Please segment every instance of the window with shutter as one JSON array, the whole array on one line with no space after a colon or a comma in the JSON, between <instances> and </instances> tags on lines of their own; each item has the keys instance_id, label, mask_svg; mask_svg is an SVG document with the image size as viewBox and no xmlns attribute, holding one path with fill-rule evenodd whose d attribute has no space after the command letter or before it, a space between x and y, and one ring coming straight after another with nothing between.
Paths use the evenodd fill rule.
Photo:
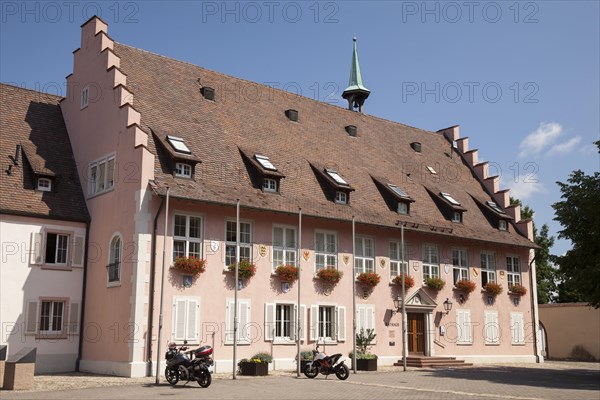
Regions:
<instances>
[{"instance_id":1,"label":"window with shutter","mask_svg":"<svg viewBox=\"0 0 600 400\"><path fill-rule=\"evenodd\" d=\"M265 320L264 333L265 341L271 341L274 339L275 319L275 303L265 303Z\"/></svg>"},{"instance_id":2,"label":"window with shutter","mask_svg":"<svg viewBox=\"0 0 600 400\"><path fill-rule=\"evenodd\" d=\"M500 343L500 333L498 321L498 311L486 311L484 315L484 328L485 344L491 345Z\"/></svg>"},{"instance_id":3,"label":"window with shutter","mask_svg":"<svg viewBox=\"0 0 600 400\"><path fill-rule=\"evenodd\" d=\"M458 335L457 344L472 344L472 331L470 314L470 310L466 310L457 310L457 321Z\"/></svg>"},{"instance_id":4,"label":"window with shutter","mask_svg":"<svg viewBox=\"0 0 600 400\"><path fill-rule=\"evenodd\" d=\"M31 236L31 249L30 256L31 254L30 263L34 265L40 265L43 263L42 252L42 243L43 233L33 232Z\"/></svg>"},{"instance_id":5,"label":"window with shutter","mask_svg":"<svg viewBox=\"0 0 600 400\"><path fill-rule=\"evenodd\" d=\"M84 262L84 236L74 236L73 246L72 267L82 267Z\"/></svg>"},{"instance_id":6,"label":"window with shutter","mask_svg":"<svg viewBox=\"0 0 600 400\"><path fill-rule=\"evenodd\" d=\"M251 317L251 301L248 299L238 299L238 321L237 340L238 344L251 344L251 339L250 319ZM234 340L234 308L235 304L234 299L226 299L226 321L225 344L233 344Z\"/></svg>"},{"instance_id":7,"label":"window with shutter","mask_svg":"<svg viewBox=\"0 0 600 400\"><path fill-rule=\"evenodd\" d=\"M524 322L523 313L511 313L510 316L511 327L512 345L520 345L525 344L524 337Z\"/></svg>"},{"instance_id":8,"label":"window with shutter","mask_svg":"<svg viewBox=\"0 0 600 400\"><path fill-rule=\"evenodd\" d=\"M346 308L342 306L338 306L340 307L336 307L337 321L336 327L337 339L339 341L345 341L346 339Z\"/></svg>"},{"instance_id":9,"label":"window with shutter","mask_svg":"<svg viewBox=\"0 0 600 400\"><path fill-rule=\"evenodd\" d=\"M33 334L37 333L38 309L38 300L31 300L27 302L26 315L26 319L25 334Z\"/></svg>"},{"instance_id":10,"label":"window with shutter","mask_svg":"<svg viewBox=\"0 0 600 400\"><path fill-rule=\"evenodd\" d=\"M357 332L360 332L361 329L367 330L368 329L372 329L375 334L375 305L365 304L357 304L356 308L357 312ZM376 342L375 340L371 343L375 344Z\"/></svg>"},{"instance_id":11,"label":"window with shutter","mask_svg":"<svg viewBox=\"0 0 600 400\"><path fill-rule=\"evenodd\" d=\"M313 305L312 307L311 305L310 316L310 340L317 341L319 338L319 306L317 306Z\"/></svg>"},{"instance_id":12,"label":"window with shutter","mask_svg":"<svg viewBox=\"0 0 600 400\"><path fill-rule=\"evenodd\" d=\"M173 299L172 330L172 340L178 342L182 342L186 340L192 343L199 343L199 319L200 299L196 297L176 297Z\"/></svg>"},{"instance_id":13,"label":"window with shutter","mask_svg":"<svg viewBox=\"0 0 600 400\"><path fill-rule=\"evenodd\" d=\"M71 335L77 335L79 332L79 303L71 302L69 310L69 321L67 327L67 333Z\"/></svg>"}]
</instances>

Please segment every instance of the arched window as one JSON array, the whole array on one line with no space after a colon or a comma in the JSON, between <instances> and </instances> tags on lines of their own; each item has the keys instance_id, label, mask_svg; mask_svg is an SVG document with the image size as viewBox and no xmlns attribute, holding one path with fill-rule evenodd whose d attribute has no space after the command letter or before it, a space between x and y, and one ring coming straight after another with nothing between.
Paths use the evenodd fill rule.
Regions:
<instances>
[{"instance_id":1,"label":"arched window","mask_svg":"<svg viewBox=\"0 0 600 400\"><path fill-rule=\"evenodd\" d=\"M110 243L109 259L108 272L108 280L109 284L111 283L120 282L121 262L122 246L122 242L121 237L117 235L113 237Z\"/></svg>"}]
</instances>

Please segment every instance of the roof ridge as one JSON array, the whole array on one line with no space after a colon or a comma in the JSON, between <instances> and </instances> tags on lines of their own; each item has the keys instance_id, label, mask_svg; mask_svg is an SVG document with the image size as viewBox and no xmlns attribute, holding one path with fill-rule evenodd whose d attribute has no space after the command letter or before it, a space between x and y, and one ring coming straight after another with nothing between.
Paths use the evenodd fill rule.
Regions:
<instances>
[{"instance_id":1,"label":"roof ridge","mask_svg":"<svg viewBox=\"0 0 600 400\"><path fill-rule=\"evenodd\" d=\"M269 86L263 83L256 82L246 79L227 74L194 64L188 61L181 60L129 45L114 40L116 44L135 50L153 55L172 61L188 65L194 67L225 77L234 79L255 85L268 88L286 95L294 94L297 97L323 105L334 108L337 110L355 114L357 113L346 108L342 107L301 95L286 91L282 89ZM436 132L423 129L374 115L361 113L366 117L371 118L395 125L406 127L426 133L437 135Z\"/></svg>"},{"instance_id":2,"label":"roof ridge","mask_svg":"<svg viewBox=\"0 0 600 400\"><path fill-rule=\"evenodd\" d=\"M0 86L4 86L8 87L22 90L32 92L39 94L42 94L48 96L53 97L59 100L64 99L64 97L49 93L36 90L25 87L18 86L13 84L2 82L0 82Z\"/></svg>"}]
</instances>

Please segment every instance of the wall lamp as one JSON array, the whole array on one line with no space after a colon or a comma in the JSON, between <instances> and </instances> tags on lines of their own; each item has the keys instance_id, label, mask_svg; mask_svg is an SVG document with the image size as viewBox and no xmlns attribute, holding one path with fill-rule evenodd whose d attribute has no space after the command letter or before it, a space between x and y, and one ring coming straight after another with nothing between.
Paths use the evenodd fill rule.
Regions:
<instances>
[{"instance_id":1,"label":"wall lamp","mask_svg":"<svg viewBox=\"0 0 600 400\"><path fill-rule=\"evenodd\" d=\"M448 297L443 303L443 306L445 311L445 315L448 315L452 308L453 304L449 299Z\"/></svg>"}]
</instances>

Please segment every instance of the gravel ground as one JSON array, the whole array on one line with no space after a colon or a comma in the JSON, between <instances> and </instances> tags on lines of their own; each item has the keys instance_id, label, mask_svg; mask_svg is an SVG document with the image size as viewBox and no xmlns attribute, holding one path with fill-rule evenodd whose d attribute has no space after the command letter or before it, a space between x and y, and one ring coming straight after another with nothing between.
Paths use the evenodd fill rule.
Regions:
<instances>
[{"instance_id":1,"label":"gravel ground","mask_svg":"<svg viewBox=\"0 0 600 400\"><path fill-rule=\"evenodd\" d=\"M152 384L156 381L154 377L130 378L90 374L86 373L64 373L62 374L40 375L34 376L34 389L29 392L52 391L89 388L100 387L109 387L126 385L145 384ZM600 371L600 363L557 361L546 361L542 364L501 364L497 366L506 367L514 367L538 369L554 369L558 370L577 369L584 369L596 371ZM378 372L398 372L402 367L382 366L378 368ZM269 375L274 376L293 375L296 371L270 371ZM231 379L231 373L219 373L213 375L213 380L226 379ZM238 376L241 379L255 379L254 377ZM489 364L481 364L482 367L489 367ZM474 366L469 368L477 368L478 364ZM160 381L164 381L163 376Z\"/></svg>"}]
</instances>

